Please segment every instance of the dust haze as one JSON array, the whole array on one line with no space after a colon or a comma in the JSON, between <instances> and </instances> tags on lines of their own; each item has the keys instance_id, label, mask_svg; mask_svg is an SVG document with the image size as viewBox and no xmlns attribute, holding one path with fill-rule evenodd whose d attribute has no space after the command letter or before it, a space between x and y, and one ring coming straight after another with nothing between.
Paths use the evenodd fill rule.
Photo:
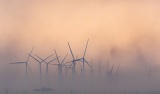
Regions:
<instances>
[{"instance_id":1,"label":"dust haze","mask_svg":"<svg viewBox=\"0 0 160 94\"><path fill-rule=\"evenodd\" d=\"M142 0L125 0L97 0L93 1L89 0L68 0L70 1L62 0L49 0L45 1L41 0L37 1L27 0L0 0L0 73L0 89L11 88L17 89L20 88L25 88L25 65L10 65L10 63L21 61L25 61L29 52L34 45L35 48L33 53L37 54L44 58L53 53L55 48L58 54L63 58L69 52L66 62L72 59L67 42L70 42L73 52L75 56L82 57L87 40L89 38L89 43L86 56L88 61L93 61L94 77L95 84L101 86L101 89L97 89L98 86L92 86L98 90L105 90L106 84L104 84L107 68L107 59L110 63L110 67L114 63L114 73L120 63L119 78L120 82L108 82L111 84L108 89L113 90L113 88L117 90L132 90L143 89L141 90L157 89L160 85L159 81L160 63L160 56L159 52L160 46L160 37L159 39L160 31L160 2L157 0L150 0L146 1ZM29 71L30 87L33 88L38 88L39 74L38 65L39 64L32 59L28 62L34 72L34 77ZM49 66L49 70L50 78L54 79L50 85L52 88L57 89L58 81L58 74L54 73L57 67L53 66ZM90 87L89 73L90 68L86 66L86 80L88 83L87 90L93 90ZM98 69L98 64L101 59L101 72L101 80L98 84L98 77L97 73ZM76 66L77 75L81 76L79 63ZM71 71L69 71L69 80L67 85L71 88ZM152 68L152 76L148 79L148 74L150 70L150 65ZM45 64L42 64L43 70L43 78L45 78ZM77 78L77 87L80 87L79 83L82 80ZM56 61L52 63L57 63Z\"/></svg>"}]
</instances>

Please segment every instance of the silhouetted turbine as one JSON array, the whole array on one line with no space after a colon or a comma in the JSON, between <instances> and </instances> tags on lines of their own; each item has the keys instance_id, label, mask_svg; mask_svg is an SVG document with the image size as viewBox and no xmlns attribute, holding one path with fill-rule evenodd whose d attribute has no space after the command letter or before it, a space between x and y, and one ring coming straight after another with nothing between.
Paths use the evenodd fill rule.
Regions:
<instances>
[{"instance_id":1,"label":"silhouetted turbine","mask_svg":"<svg viewBox=\"0 0 160 94\"><path fill-rule=\"evenodd\" d=\"M9 63L12 64L25 64L26 66L26 86L28 92L28 67L31 72L33 75L33 73L29 65L28 64L29 58L30 60L30 55L28 55L28 57L26 61L27 62L21 62ZM32 54L34 47L33 47L30 52L29 54Z\"/></svg>"},{"instance_id":2,"label":"silhouetted turbine","mask_svg":"<svg viewBox=\"0 0 160 94\"><path fill-rule=\"evenodd\" d=\"M92 67L88 64L90 63L86 61L85 57L86 53L89 40L88 38L88 40L85 48L83 57L79 59L74 59L74 55L73 54L70 46L69 43L68 43L70 50L71 53L73 58L72 62L73 68L73 70L74 74L71 74L74 76L73 79L75 82L75 62L78 61L82 62L83 65L82 66L83 73L82 71L83 78L82 76L83 83L83 87L82 85L83 89L83 94L85 91L85 71L84 67L85 69L84 63L87 63L90 68ZM72 87L75 88L75 87L76 86ZM73 88L73 90L74 90L74 89Z\"/></svg>"},{"instance_id":3,"label":"silhouetted turbine","mask_svg":"<svg viewBox=\"0 0 160 94\"><path fill-rule=\"evenodd\" d=\"M116 76L117 78L119 74L120 65L119 63L117 70L115 74Z\"/></svg>"},{"instance_id":4,"label":"silhouetted turbine","mask_svg":"<svg viewBox=\"0 0 160 94\"><path fill-rule=\"evenodd\" d=\"M56 50L54 50L55 52L58 63L59 64L53 64L51 65L56 65L58 67L59 79L59 92L62 92L63 90L63 79L62 75L63 76L62 72L63 70L61 69L67 65L63 64L65 60L68 55L69 54L66 55L62 61L63 62L60 62L57 54Z\"/></svg>"},{"instance_id":5,"label":"silhouetted turbine","mask_svg":"<svg viewBox=\"0 0 160 94\"><path fill-rule=\"evenodd\" d=\"M76 69L75 71L76 61L80 61L82 59L78 59L76 58L75 60L75 58L70 45L68 41L68 47L69 45L70 52L72 56L72 61L66 63L68 63L72 62L72 63L68 69L68 71L71 67L72 65L72 92L75 93L75 77Z\"/></svg>"},{"instance_id":6,"label":"silhouetted turbine","mask_svg":"<svg viewBox=\"0 0 160 94\"><path fill-rule=\"evenodd\" d=\"M36 61L39 63L39 67L40 75L40 87L42 84L42 75L41 64L46 60L50 58L53 54L47 57L43 60L40 61L34 57L30 54L28 55L30 56Z\"/></svg>"},{"instance_id":7,"label":"silhouetted turbine","mask_svg":"<svg viewBox=\"0 0 160 94\"><path fill-rule=\"evenodd\" d=\"M49 86L49 68L48 68L50 63L51 63L56 60L57 58L52 59L54 59L48 62L46 62L47 61L38 56L38 55L34 55L40 59L41 60L46 64L46 77L47 77L48 86ZM53 55L53 54L52 54ZM58 58L59 58L59 57Z\"/></svg>"}]
</instances>

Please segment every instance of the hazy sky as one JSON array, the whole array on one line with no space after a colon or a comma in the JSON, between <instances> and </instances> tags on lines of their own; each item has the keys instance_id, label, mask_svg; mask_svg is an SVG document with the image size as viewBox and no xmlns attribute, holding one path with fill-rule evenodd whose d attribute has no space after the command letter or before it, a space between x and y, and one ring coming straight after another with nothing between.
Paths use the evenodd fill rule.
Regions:
<instances>
[{"instance_id":1,"label":"hazy sky","mask_svg":"<svg viewBox=\"0 0 160 94\"><path fill-rule=\"evenodd\" d=\"M26 58L28 53L33 46L35 46L34 54L36 53L43 57L52 53L56 48L59 55L63 56L69 51L67 41L69 41L73 49L75 55L81 57L84 50L85 45L88 38L90 39L87 54L88 60L92 59L95 63L102 58L104 66L107 59L108 59L117 66L117 65L121 63L124 69L123 70L129 69L133 70L136 68L141 70L146 71L150 64L155 67L155 71L160 69L160 56L159 52L160 46L160 37L159 39L160 31L160 2L157 0L93 0L95 1L89 0L45 0L47 1L40 0L36 1L30 0L0 0L0 65L0 83L5 83L10 81L12 79L8 79L14 74L17 75L21 73L20 71L24 71L23 66L19 66L20 68L17 72L16 68L18 67L9 65L9 63L19 61L24 61ZM32 66L33 69L36 65Z\"/></svg>"}]
</instances>

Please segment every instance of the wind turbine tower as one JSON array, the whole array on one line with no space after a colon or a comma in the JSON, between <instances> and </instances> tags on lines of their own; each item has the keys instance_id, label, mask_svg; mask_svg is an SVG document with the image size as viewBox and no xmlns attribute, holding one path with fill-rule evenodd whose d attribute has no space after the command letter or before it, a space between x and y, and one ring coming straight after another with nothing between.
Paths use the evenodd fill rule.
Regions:
<instances>
[{"instance_id":1,"label":"wind turbine tower","mask_svg":"<svg viewBox=\"0 0 160 94\"><path fill-rule=\"evenodd\" d=\"M65 60L68 55L69 54L66 55L62 61L61 63L60 61L57 54L56 50L54 50L55 52L58 63L59 64L53 64L51 65L56 65L58 67L59 79L59 92L60 94L63 90L63 67L68 66L64 64L63 64Z\"/></svg>"},{"instance_id":2,"label":"wind turbine tower","mask_svg":"<svg viewBox=\"0 0 160 94\"><path fill-rule=\"evenodd\" d=\"M82 66L82 75L83 87L82 85L83 89L83 94L85 91L85 68L84 70L85 66L84 64L87 63L89 65L90 69L91 67L88 63L90 63L86 61L85 57L86 53L89 40L90 39L88 39L85 49L83 57L79 59L75 59L72 51L69 43L68 44L70 50L73 60L71 62L73 63L70 65L73 65L72 70L72 79L73 83L72 81L73 85L72 83L73 90L73 94L75 90L75 69L76 61L81 61L83 65Z\"/></svg>"},{"instance_id":3,"label":"wind turbine tower","mask_svg":"<svg viewBox=\"0 0 160 94\"><path fill-rule=\"evenodd\" d=\"M101 80L101 60L99 61L98 74L99 80Z\"/></svg>"},{"instance_id":4,"label":"wind turbine tower","mask_svg":"<svg viewBox=\"0 0 160 94\"><path fill-rule=\"evenodd\" d=\"M48 62L45 59L43 59L37 55L35 56L38 57L40 60L46 64L46 77L47 79L46 79L49 87L49 64L56 60L57 58L54 58L54 59ZM53 56L53 54L49 56ZM59 57L58 58L59 58Z\"/></svg>"},{"instance_id":5,"label":"wind turbine tower","mask_svg":"<svg viewBox=\"0 0 160 94\"><path fill-rule=\"evenodd\" d=\"M68 47L69 45L70 52L72 56L72 62L71 60L72 63L69 68L69 70L72 65L72 92L75 93L75 75L76 69L75 71L76 61L80 61L82 59L78 59L76 58L75 60L75 58L70 45L68 41Z\"/></svg>"},{"instance_id":6,"label":"wind turbine tower","mask_svg":"<svg viewBox=\"0 0 160 94\"><path fill-rule=\"evenodd\" d=\"M113 77L112 75L113 75L114 64L113 64L111 69L109 73L109 77L111 81Z\"/></svg>"},{"instance_id":7,"label":"wind turbine tower","mask_svg":"<svg viewBox=\"0 0 160 94\"><path fill-rule=\"evenodd\" d=\"M34 57L30 54L28 55L30 56L36 61L39 63L39 67L40 75L39 74L40 78L40 88L42 85L42 68L41 64L52 56L53 54L47 57L43 60L40 61ZM36 54L35 56L37 56Z\"/></svg>"},{"instance_id":8,"label":"wind turbine tower","mask_svg":"<svg viewBox=\"0 0 160 94\"><path fill-rule=\"evenodd\" d=\"M82 74L83 78L82 76L83 86L83 93L85 93L85 63L92 69L90 65L89 66L89 62L86 61L85 57L88 45L89 39L88 40L85 48L83 57L81 58L83 66L82 64Z\"/></svg>"}]
</instances>

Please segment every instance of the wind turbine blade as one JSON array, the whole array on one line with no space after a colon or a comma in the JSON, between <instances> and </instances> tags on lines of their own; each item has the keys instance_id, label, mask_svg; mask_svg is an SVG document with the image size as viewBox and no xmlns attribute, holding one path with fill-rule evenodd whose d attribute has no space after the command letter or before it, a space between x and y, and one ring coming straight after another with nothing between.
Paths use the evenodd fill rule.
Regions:
<instances>
[{"instance_id":1,"label":"wind turbine blade","mask_svg":"<svg viewBox=\"0 0 160 94\"><path fill-rule=\"evenodd\" d=\"M61 63L62 65L64 61L68 55L68 52L62 61Z\"/></svg>"},{"instance_id":2,"label":"wind turbine blade","mask_svg":"<svg viewBox=\"0 0 160 94\"><path fill-rule=\"evenodd\" d=\"M29 57L30 56L36 61L40 63L42 63L40 61L31 55L29 53Z\"/></svg>"},{"instance_id":3,"label":"wind turbine blade","mask_svg":"<svg viewBox=\"0 0 160 94\"><path fill-rule=\"evenodd\" d=\"M85 49L84 53L83 58L85 57L88 44L89 40L90 39L88 39Z\"/></svg>"},{"instance_id":4,"label":"wind turbine blade","mask_svg":"<svg viewBox=\"0 0 160 94\"><path fill-rule=\"evenodd\" d=\"M52 54L44 59L43 59L37 55L35 53L35 56L39 58L41 60L43 61L41 62L45 62L47 64L46 60L50 58L50 57L54 55Z\"/></svg>"},{"instance_id":5,"label":"wind turbine blade","mask_svg":"<svg viewBox=\"0 0 160 94\"><path fill-rule=\"evenodd\" d=\"M93 70L93 65L92 58L90 64L91 62L91 70Z\"/></svg>"},{"instance_id":6,"label":"wind turbine blade","mask_svg":"<svg viewBox=\"0 0 160 94\"><path fill-rule=\"evenodd\" d=\"M40 57L38 55L34 54L35 56L41 60L41 62L45 62L46 64L45 60L44 60Z\"/></svg>"},{"instance_id":7,"label":"wind turbine blade","mask_svg":"<svg viewBox=\"0 0 160 94\"><path fill-rule=\"evenodd\" d=\"M110 72L112 73L114 67L114 63L112 66L112 68Z\"/></svg>"},{"instance_id":8,"label":"wind turbine blade","mask_svg":"<svg viewBox=\"0 0 160 94\"><path fill-rule=\"evenodd\" d=\"M31 55L33 51L34 47L35 46L33 46L30 53L29 54ZM30 57L29 55L26 61L26 63L27 63Z\"/></svg>"},{"instance_id":9,"label":"wind turbine blade","mask_svg":"<svg viewBox=\"0 0 160 94\"><path fill-rule=\"evenodd\" d=\"M85 60L85 62L89 63L88 64L93 62L89 62Z\"/></svg>"},{"instance_id":10,"label":"wind turbine blade","mask_svg":"<svg viewBox=\"0 0 160 94\"><path fill-rule=\"evenodd\" d=\"M54 65L58 66L60 64L52 64L50 65Z\"/></svg>"},{"instance_id":11,"label":"wind turbine blade","mask_svg":"<svg viewBox=\"0 0 160 94\"><path fill-rule=\"evenodd\" d=\"M79 57L77 56L76 56L76 60L74 60L71 62L77 64L75 63L80 60L82 59L77 59Z\"/></svg>"},{"instance_id":12,"label":"wind turbine blade","mask_svg":"<svg viewBox=\"0 0 160 94\"><path fill-rule=\"evenodd\" d=\"M118 74L120 66L120 65L119 63L116 74Z\"/></svg>"},{"instance_id":13,"label":"wind turbine blade","mask_svg":"<svg viewBox=\"0 0 160 94\"><path fill-rule=\"evenodd\" d=\"M74 61L74 56L70 45L68 41L68 45L73 59Z\"/></svg>"},{"instance_id":14,"label":"wind turbine blade","mask_svg":"<svg viewBox=\"0 0 160 94\"><path fill-rule=\"evenodd\" d=\"M72 64L68 67L67 74L70 68L71 68Z\"/></svg>"},{"instance_id":15,"label":"wind turbine blade","mask_svg":"<svg viewBox=\"0 0 160 94\"><path fill-rule=\"evenodd\" d=\"M52 60L47 63L49 64L60 57L59 55L59 57Z\"/></svg>"},{"instance_id":16,"label":"wind turbine blade","mask_svg":"<svg viewBox=\"0 0 160 94\"><path fill-rule=\"evenodd\" d=\"M52 53L51 55L45 58L44 61L45 61L51 57L52 56L54 55Z\"/></svg>"},{"instance_id":17,"label":"wind turbine blade","mask_svg":"<svg viewBox=\"0 0 160 94\"><path fill-rule=\"evenodd\" d=\"M56 56L58 62L60 65L60 62L57 54L55 49L54 49Z\"/></svg>"},{"instance_id":18,"label":"wind turbine blade","mask_svg":"<svg viewBox=\"0 0 160 94\"><path fill-rule=\"evenodd\" d=\"M27 62L16 62L14 63L9 63L12 64L22 64Z\"/></svg>"},{"instance_id":19,"label":"wind turbine blade","mask_svg":"<svg viewBox=\"0 0 160 94\"><path fill-rule=\"evenodd\" d=\"M89 65L89 64L85 59L85 61L90 68L92 69L91 65Z\"/></svg>"},{"instance_id":20,"label":"wind turbine blade","mask_svg":"<svg viewBox=\"0 0 160 94\"><path fill-rule=\"evenodd\" d=\"M32 74L34 75L34 74L29 65L27 63L27 66Z\"/></svg>"},{"instance_id":21,"label":"wind turbine blade","mask_svg":"<svg viewBox=\"0 0 160 94\"><path fill-rule=\"evenodd\" d=\"M68 61L70 62L66 62L65 64L73 62L74 61Z\"/></svg>"},{"instance_id":22,"label":"wind turbine blade","mask_svg":"<svg viewBox=\"0 0 160 94\"><path fill-rule=\"evenodd\" d=\"M45 59L43 59L37 55L35 53L34 55L41 60L41 63L43 63L43 62L47 64L46 59L47 59L53 55L53 54L49 56Z\"/></svg>"},{"instance_id":23,"label":"wind turbine blade","mask_svg":"<svg viewBox=\"0 0 160 94\"><path fill-rule=\"evenodd\" d=\"M74 61L78 62L76 61L80 61L83 62L83 58L78 59L74 60Z\"/></svg>"}]
</instances>

